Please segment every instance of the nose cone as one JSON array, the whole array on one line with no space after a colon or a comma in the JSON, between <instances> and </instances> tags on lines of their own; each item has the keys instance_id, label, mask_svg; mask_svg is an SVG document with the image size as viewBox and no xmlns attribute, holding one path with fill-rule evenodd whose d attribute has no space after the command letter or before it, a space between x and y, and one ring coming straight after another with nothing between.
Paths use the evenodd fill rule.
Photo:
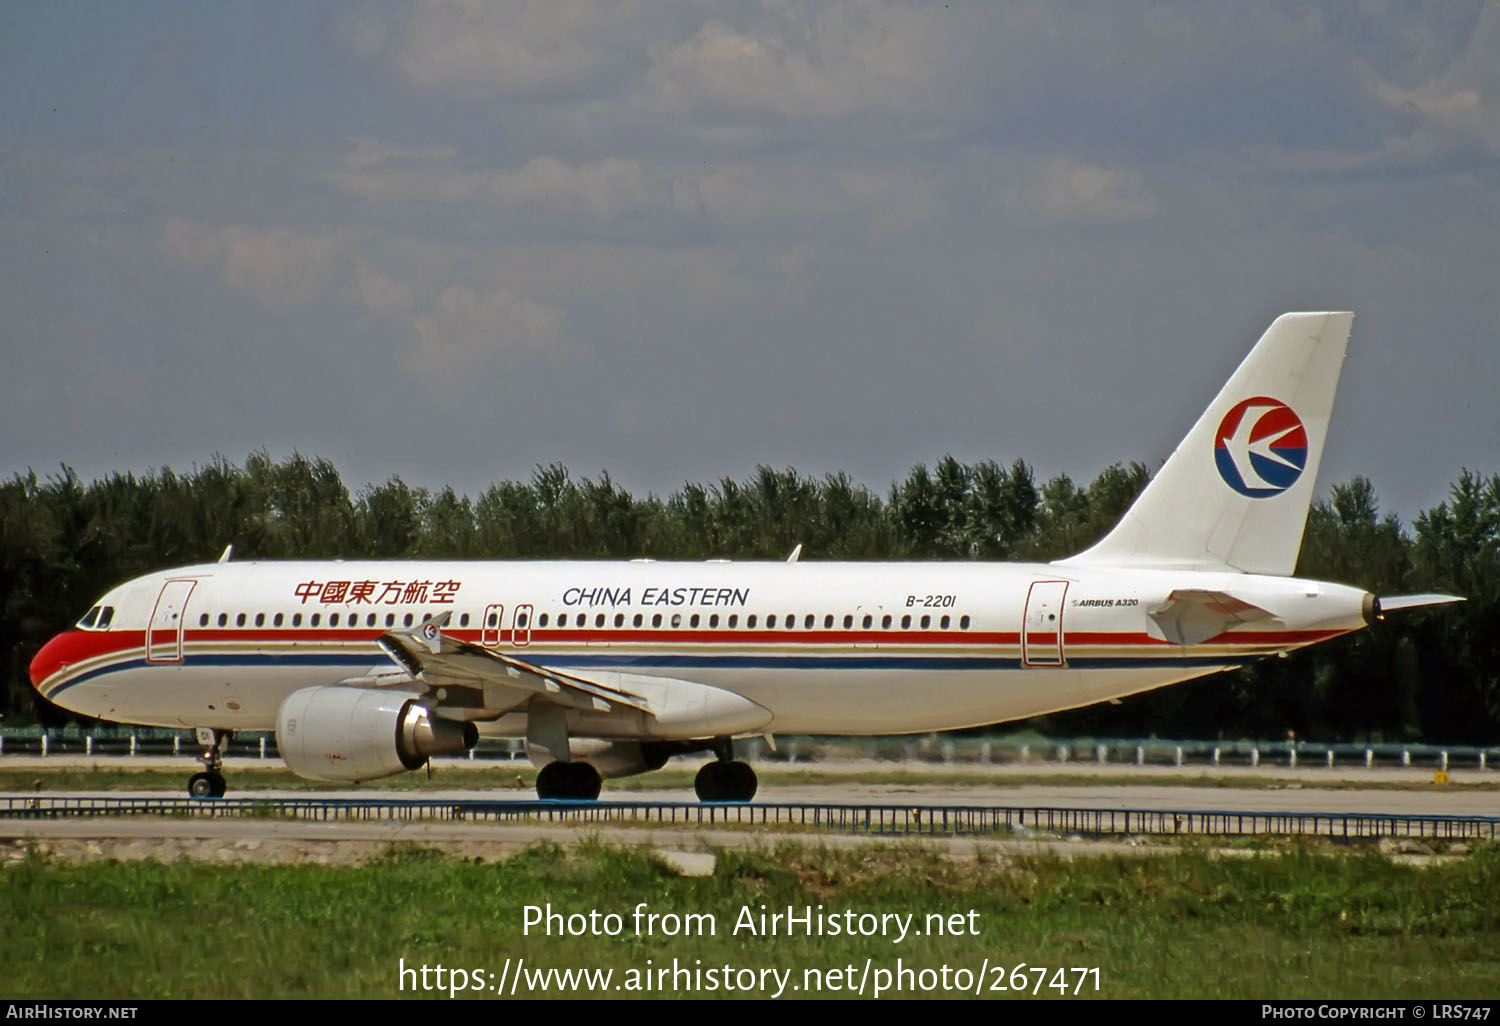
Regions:
<instances>
[{"instance_id":1,"label":"nose cone","mask_svg":"<svg viewBox=\"0 0 1500 1026\"><path fill-rule=\"evenodd\" d=\"M31 662L29 668L29 676L34 687L40 691L44 682L66 669L70 662L70 650L75 647L72 639L81 632L69 631L54 637L41 648Z\"/></svg>"}]
</instances>

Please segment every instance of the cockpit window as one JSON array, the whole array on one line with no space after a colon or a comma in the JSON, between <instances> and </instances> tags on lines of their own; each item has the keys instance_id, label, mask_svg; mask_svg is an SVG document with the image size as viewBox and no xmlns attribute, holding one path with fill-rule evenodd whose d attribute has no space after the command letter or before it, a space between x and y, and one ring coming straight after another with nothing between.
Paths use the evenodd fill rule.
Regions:
<instances>
[{"instance_id":1,"label":"cockpit window","mask_svg":"<svg viewBox=\"0 0 1500 1026\"><path fill-rule=\"evenodd\" d=\"M114 607L105 605L102 609L97 624L97 628L101 630L109 629L115 611Z\"/></svg>"},{"instance_id":2,"label":"cockpit window","mask_svg":"<svg viewBox=\"0 0 1500 1026\"><path fill-rule=\"evenodd\" d=\"M86 615L78 622L77 626L84 629L92 629L95 625L101 609L101 607L96 605L90 609Z\"/></svg>"}]
</instances>

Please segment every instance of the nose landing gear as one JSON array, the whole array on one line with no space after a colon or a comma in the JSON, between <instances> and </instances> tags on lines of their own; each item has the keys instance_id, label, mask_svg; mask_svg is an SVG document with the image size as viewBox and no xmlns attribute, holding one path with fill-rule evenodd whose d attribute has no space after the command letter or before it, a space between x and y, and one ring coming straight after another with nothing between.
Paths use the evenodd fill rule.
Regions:
<instances>
[{"instance_id":1,"label":"nose landing gear","mask_svg":"<svg viewBox=\"0 0 1500 1026\"><path fill-rule=\"evenodd\" d=\"M196 736L201 749L198 759L205 767L204 771L194 774L188 782L188 794L195 798L222 798L227 790L227 784L222 772L223 753L232 735L232 731L209 728L196 728Z\"/></svg>"}]
</instances>

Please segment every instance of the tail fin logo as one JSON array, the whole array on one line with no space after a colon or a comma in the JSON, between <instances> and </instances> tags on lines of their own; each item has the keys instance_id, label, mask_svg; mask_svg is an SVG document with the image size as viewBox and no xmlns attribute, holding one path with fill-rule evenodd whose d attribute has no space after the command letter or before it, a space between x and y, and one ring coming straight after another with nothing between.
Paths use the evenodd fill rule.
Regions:
<instances>
[{"instance_id":1,"label":"tail fin logo","mask_svg":"<svg viewBox=\"0 0 1500 1026\"><path fill-rule=\"evenodd\" d=\"M1254 397L1237 403L1222 419L1215 436L1215 459L1220 476L1237 493L1254 498L1267 498L1286 492L1300 478L1308 459L1308 439L1303 423L1291 408L1278 400L1266 397Z\"/></svg>"}]
</instances>

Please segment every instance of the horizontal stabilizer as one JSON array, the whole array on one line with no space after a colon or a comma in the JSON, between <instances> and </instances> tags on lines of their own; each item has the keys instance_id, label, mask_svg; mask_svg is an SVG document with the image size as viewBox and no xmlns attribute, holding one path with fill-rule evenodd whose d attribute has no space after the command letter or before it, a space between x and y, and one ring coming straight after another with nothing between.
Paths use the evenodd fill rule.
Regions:
<instances>
[{"instance_id":1,"label":"horizontal stabilizer","mask_svg":"<svg viewBox=\"0 0 1500 1026\"><path fill-rule=\"evenodd\" d=\"M1382 596L1377 599L1376 612L1378 616L1391 611L1425 606L1447 604L1466 601L1464 597L1433 593L1397 596Z\"/></svg>"},{"instance_id":2,"label":"horizontal stabilizer","mask_svg":"<svg viewBox=\"0 0 1500 1026\"><path fill-rule=\"evenodd\" d=\"M1189 646L1200 643L1241 625L1253 623L1268 624L1279 622L1270 611L1237 598L1225 592L1195 589L1177 589L1170 593L1165 603L1148 613L1151 623L1147 631L1152 636L1176 645Z\"/></svg>"}]
</instances>

